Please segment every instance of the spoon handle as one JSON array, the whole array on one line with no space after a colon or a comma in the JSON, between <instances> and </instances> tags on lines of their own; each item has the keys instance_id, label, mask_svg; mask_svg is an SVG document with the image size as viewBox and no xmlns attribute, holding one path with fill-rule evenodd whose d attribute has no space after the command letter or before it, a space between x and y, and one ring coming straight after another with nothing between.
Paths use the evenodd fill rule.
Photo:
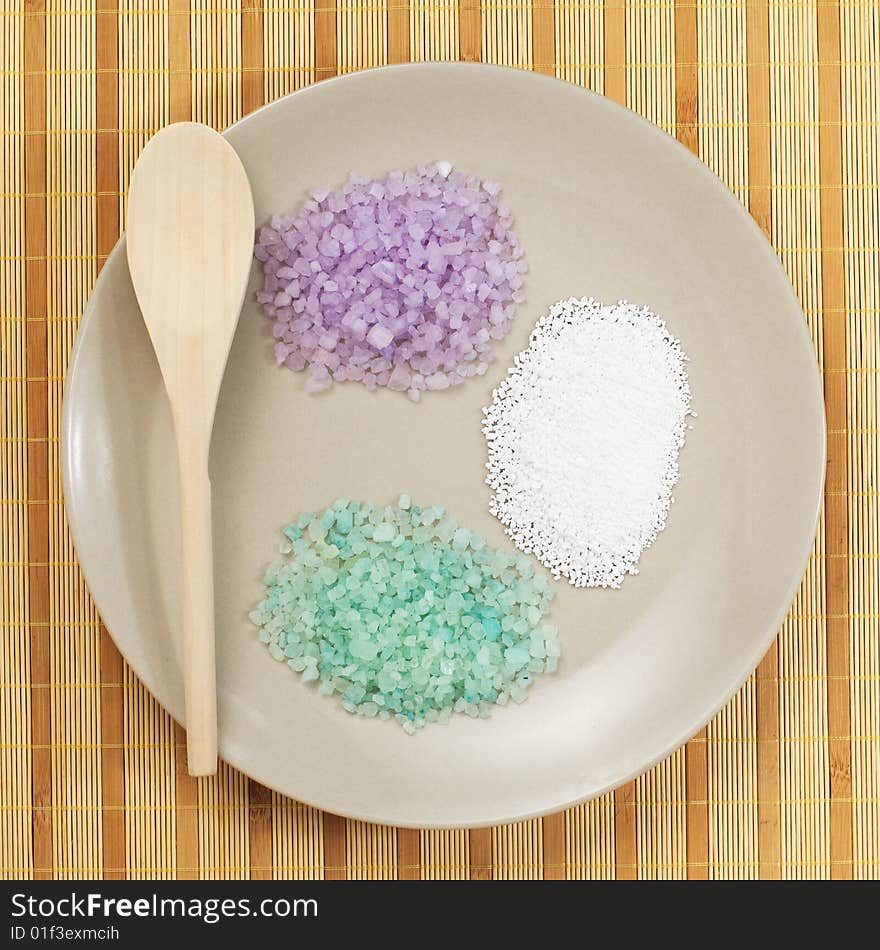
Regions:
<instances>
[{"instance_id":1,"label":"spoon handle","mask_svg":"<svg viewBox=\"0 0 880 950\"><path fill-rule=\"evenodd\" d=\"M211 500L211 489L205 456L193 452L192 442L178 446L181 505L181 528L183 579L184 669L188 766L189 775L200 776L215 774L217 767L217 723Z\"/></svg>"}]
</instances>

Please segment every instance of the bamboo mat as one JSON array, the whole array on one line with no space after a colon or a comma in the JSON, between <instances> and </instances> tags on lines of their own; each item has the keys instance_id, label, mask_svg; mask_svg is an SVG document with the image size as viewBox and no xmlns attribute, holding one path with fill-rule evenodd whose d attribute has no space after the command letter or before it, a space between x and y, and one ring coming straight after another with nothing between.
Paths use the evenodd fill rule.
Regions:
<instances>
[{"instance_id":1,"label":"bamboo mat","mask_svg":"<svg viewBox=\"0 0 880 950\"><path fill-rule=\"evenodd\" d=\"M880 538L877 368L880 357L880 1L778 0L683 2L643 0L436 0L0 0L0 172L0 292L2 401L0 739L0 874L4 877L581 878L880 877ZM191 118L222 128L261 104L334 74L388 63L440 59L483 61L533 69L601 92L645 115L698 154L748 207L773 244L800 298L823 373L828 417L828 477L823 517L803 586L773 648L734 700L697 738L649 773L602 799L541 820L481 831L403 831L342 820L269 792L230 768L197 783L186 775L182 733L150 697L113 647L86 590L68 534L60 491L58 430L63 376L80 315L103 260L120 234L131 167L150 134L169 121Z\"/></svg>"}]
</instances>

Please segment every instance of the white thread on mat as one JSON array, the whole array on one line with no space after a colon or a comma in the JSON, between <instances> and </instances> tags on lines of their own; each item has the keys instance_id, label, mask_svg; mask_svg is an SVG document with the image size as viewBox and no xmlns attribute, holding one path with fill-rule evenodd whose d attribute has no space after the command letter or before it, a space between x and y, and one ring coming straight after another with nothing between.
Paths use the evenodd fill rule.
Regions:
<instances>
[{"instance_id":1,"label":"white thread on mat","mask_svg":"<svg viewBox=\"0 0 880 950\"><path fill-rule=\"evenodd\" d=\"M495 491L489 507L519 549L539 559L555 577L565 576L576 587L619 587L627 574L637 574L639 557L664 528L678 474L678 459L691 413L691 394L685 364L687 358L661 318L648 309L624 302L609 307L586 297L557 302L535 327L528 347L517 355L508 375L493 393L492 405L484 409L483 430L488 443L487 484Z\"/></svg>"}]
</instances>

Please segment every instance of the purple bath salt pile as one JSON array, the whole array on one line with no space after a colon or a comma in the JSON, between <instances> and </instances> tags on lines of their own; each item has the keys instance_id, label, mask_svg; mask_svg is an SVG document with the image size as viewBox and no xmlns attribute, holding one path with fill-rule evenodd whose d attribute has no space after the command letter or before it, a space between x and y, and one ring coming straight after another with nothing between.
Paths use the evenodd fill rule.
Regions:
<instances>
[{"instance_id":1,"label":"purple bath salt pile","mask_svg":"<svg viewBox=\"0 0 880 950\"><path fill-rule=\"evenodd\" d=\"M449 163L439 162L372 180L353 174L339 192L315 191L295 217L276 216L260 230L254 254L263 265L265 283L257 298L273 322L276 362L296 371L308 370L306 389L316 393L346 379L360 381L370 390L383 387L406 392L416 401L424 390L444 390L485 372L493 356L492 345L507 334L517 303L522 302L525 261L498 184L453 170Z\"/></svg>"}]
</instances>

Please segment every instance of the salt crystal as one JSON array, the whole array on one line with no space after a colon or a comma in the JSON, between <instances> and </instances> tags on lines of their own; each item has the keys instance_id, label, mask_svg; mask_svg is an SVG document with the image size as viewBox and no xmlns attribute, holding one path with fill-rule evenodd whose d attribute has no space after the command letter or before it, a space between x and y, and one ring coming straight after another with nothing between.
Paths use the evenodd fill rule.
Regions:
<instances>
[{"instance_id":1,"label":"salt crystal","mask_svg":"<svg viewBox=\"0 0 880 950\"><path fill-rule=\"evenodd\" d=\"M332 383L332 377L328 376L322 377L316 377L310 374L306 380L306 391L312 393L318 393L328 388Z\"/></svg>"},{"instance_id":2,"label":"salt crystal","mask_svg":"<svg viewBox=\"0 0 880 950\"><path fill-rule=\"evenodd\" d=\"M376 324L370 330L367 335L367 341L378 350L384 349L393 341L393 335L388 328L380 324Z\"/></svg>"},{"instance_id":3,"label":"salt crystal","mask_svg":"<svg viewBox=\"0 0 880 950\"><path fill-rule=\"evenodd\" d=\"M445 373L439 372L431 374L427 378L427 389L432 390L437 390L444 389L449 387L449 379Z\"/></svg>"},{"instance_id":4,"label":"salt crystal","mask_svg":"<svg viewBox=\"0 0 880 950\"><path fill-rule=\"evenodd\" d=\"M388 388L398 391L403 391L409 389L411 382L411 375L408 369L403 364L398 364L391 373L388 383Z\"/></svg>"}]
</instances>

